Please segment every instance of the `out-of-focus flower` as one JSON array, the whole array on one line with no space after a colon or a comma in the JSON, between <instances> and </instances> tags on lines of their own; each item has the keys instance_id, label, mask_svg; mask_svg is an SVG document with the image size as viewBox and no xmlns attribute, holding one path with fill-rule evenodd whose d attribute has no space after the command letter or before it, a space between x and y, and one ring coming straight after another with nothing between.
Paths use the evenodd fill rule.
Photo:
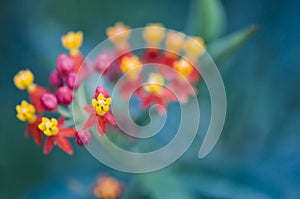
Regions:
<instances>
[{"instance_id":1,"label":"out-of-focus flower","mask_svg":"<svg viewBox=\"0 0 300 199\"><path fill-rule=\"evenodd\" d=\"M158 48L160 43L164 37L165 35L165 30L163 25L158 23L151 23L153 24L148 24L145 28L143 33L143 37L146 42L147 46L147 47L152 48Z\"/></svg>"},{"instance_id":2,"label":"out-of-focus flower","mask_svg":"<svg viewBox=\"0 0 300 199\"><path fill-rule=\"evenodd\" d=\"M108 122L113 125L116 125L115 121L113 117L109 111L109 107L111 102L111 98L105 98L103 94L101 92L96 99L94 97L92 100L92 106L90 105L85 106L84 109L86 112L90 114L89 118L88 119L84 124L83 130L87 129L91 127L95 124L96 124L97 129L100 136L104 135L107 129L107 124Z\"/></svg>"},{"instance_id":3,"label":"out-of-focus flower","mask_svg":"<svg viewBox=\"0 0 300 199\"><path fill-rule=\"evenodd\" d=\"M166 39L165 44L167 51L169 51L173 53L177 53L184 48L185 42L185 37L183 33L170 31L171 32L168 32Z\"/></svg>"},{"instance_id":4,"label":"out-of-focus flower","mask_svg":"<svg viewBox=\"0 0 300 199\"><path fill-rule=\"evenodd\" d=\"M17 116L17 117L19 120L27 123L26 129L25 136L28 137L32 135L37 145L41 145L42 141L42 135L37 126L39 124L40 120L40 118L35 115L35 107L27 102L28 101L22 100L21 104L16 106Z\"/></svg>"},{"instance_id":5,"label":"out-of-focus flower","mask_svg":"<svg viewBox=\"0 0 300 199\"><path fill-rule=\"evenodd\" d=\"M105 199L115 199L119 197L122 193L122 184L113 178L105 176L100 176L97 181L93 189L93 194L94 192L95 197Z\"/></svg>"},{"instance_id":6,"label":"out-of-focus flower","mask_svg":"<svg viewBox=\"0 0 300 199\"><path fill-rule=\"evenodd\" d=\"M63 127L64 119L62 118L58 121L54 118L48 119L50 118L43 117L41 122L38 126L39 129L47 136L44 147L44 154L48 154L53 148L55 144L68 154L71 155L73 154L73 150L71 145L67 139L65 138L70 137L74 137L76 134L76 130L75 130L71 128L67 128Z\"/></svg>"},{"instance_id":7,"label":"out-of-focus flower","mask_svg":"<svg viewBox=\"0 0 300 199\"><path fill-rule=\"evenodd\" d=\"M111 67L112 61L113 63L113 58L112 53L100 53L97 57L95 61L94 67L96 71L100 73L101 74L106 74L109 70Z\"/></svg>"},{"instance_id":8,"label":"out-of-focus flower","mask_svg":"<svg viewBox=\"0 0 300 199\"><path fill-rule=\"evenodd\" d=\"M71 89L66 86L61 86L63 87L58 88L56 93L56 97L59 104L68 105L72 102L73 98L73 93Z\"/></svg>"},{"instance_id":9,"label":"out-of-focus flower","mask_svg":"<svg viewBox=\"0 0 300 199\"><path fill-rule=\"evenodd\" d=\"M79 130L76 134L76 142L79 146L88 145L91 139L92 139L92 135L86 130Z\"/></svg>"},{"instance_id":10,"label":"out-of-focus flower","mask_svg":"<svg viewBox=\"0 0 300 199\"><path fill-rule=\"evenodd\" d=\"M140 73L142 68L142 64L138 57L136 56L124 56L121 60L120 66L121 70L125 75L126 72L128 76L128 79L132 80L136 80L139 76L139 72Z\"/></svg>"},{"instance_id":11,"label":"out-of-focus flower","mask_svg":"<svg viewBox=\"0 0 300 199\"><path fill-rule=\"evenodd\" d=\"M56 67L58 72L62 75L66 75L71 72L74 71L74 62L72 58L65 54L60 54L62 55L59 55L57 59L57 63Z\"/></svg>"},{"instance_id":12,"label":"out-of-focus flower","mask_svg":"<svg viewBox=\"0 0 300 199\"><path fill-rule=\"evenodd\" d=\"M70 89L77 89L80 85L80 77L78 76L77 75L75 72L71 72L66 76L65 81L67 85Z\"/></svg>"},{"instance_id":13,"label":"out-of-focus flower","mask_svg":"<svg viewBox=\"0 0 300 199\"><path fill-rule=\"evenodd\" d=\"M124 47L122 46L127 45L127 41L130 35L130 29L129 27L124 25L123 23L119 22L115 24L115 26L107 28L106 33L109 39L118 47Z\"/></svg>"},{"instance_id":14,"label":"out-of-focus flower","mask_svg":"<svg viewBox=\"0 0 300 199\"><path fill-rule=\"evenodd\" d=\"M31 71L27 69L28 70L22 70L17 73L14 78L14 82L17 88L21 90L28 89L30 89L33 85L34 77Z\"/></svg>"},{"instance_id":15,"label":"out-of-focus flower","mask_svg":"<svg viewBox=\"0 0 300 199\"><path fill-rule=\"evenodd\" d=\"M181 75L185 77L186 77L191 74L193 70L193 66L187 61L185 59L181 59L179 60L174 62L173 65L174 69Z\"/></svg>"},{"instance_id":16,"label":"out-of-focus flower","mask_svg":"<svg viewBox=\"0 0 300 199\"><path fill-rule=\"evenodd\" d=\"M42 95L41 99L41 103L44 109L48 111L53 111L57 109L57 103L58 105L57 99L55 95L51 93L46 93Z\"/></svg>"},{"instance_id":17,"label":"out-of-focus flower","mask_svg":"<svg viewBox=\"0 0 300 199\"><path fill-rule=\"evenodd\" d=\"M51 72L49 77L49 81L51 85L55 87L59 87L63 85L63 79L60 73L56 70L55 70Z\"/></svg>"},{"instance_id":18,"label":"out-of-focus flower","mask_svg":"<svg viewBox=\"0 0 300 199\"><path fill-rule=\"evenodd\" d=\"M205 44L202 38L198 37L190 37L189 39L188 37L185 43L185 51L186 55L185 56L188 60L192 62L196 62L198 57L202 55L204 53L205 49Z\"/></svg>"},{"instance_id":19,"label":"out-of-focus flower","mask_svg":"<svg viewBox=\"0 0 300 199\"><path fill-rule=\"evenodd\" d=\"M69 50L71 55L75 55L79 53L80 53L79 49L82 44L83 39L83 35L82 32L78 31L80 32L68 32L66 35L62 36L61 40L64 47Z\"/></svg>"},{"instance_id":20,"label":"out-of-focus flower","mask_svg":"<svg viewBox=\"0 0 300 199\"><path fill-rule=\"evenodd\" d=\"M157 73L152 73L150 74L149 75L149 79L148 77L147 85L144 86L144 88L147 92L156 94L160 92L162 89L164 85L164 80L163 76Z\"/></svg>"},{"instance_id":21,"label":"out-of-focus flower","mask_svg":"<svg viewBox=\"0 0 300 199\"><path fill-rule=\"evenodd\" d=\"M164 86L164 81L163 76L157 73L151 73L149 76L148 80L147 85L145 85L143 89L138 89L138 91L136 92L138 96L141 100L141 108L146 109L144 108L149 108L151 105L156 104L158 105L157 108L158 113L162 114L166 114L165 113L167 102L176 100L176 96L170 91L162 86Z\"/></svg>"}]
</instances>

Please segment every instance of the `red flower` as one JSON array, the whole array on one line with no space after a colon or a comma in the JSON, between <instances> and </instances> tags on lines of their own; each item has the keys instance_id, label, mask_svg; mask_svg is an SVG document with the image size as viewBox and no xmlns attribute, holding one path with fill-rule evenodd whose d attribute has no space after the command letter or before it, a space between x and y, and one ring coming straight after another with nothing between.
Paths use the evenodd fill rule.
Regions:
<instances>
[{"instance_id":1,"label":"red flower","mask_svg":"<svg viewBox=\"0 0 300 199\"><path fill-rule=\"evenodd\" d=\"M64 118L60 118L58 123L56 119L52 118L51 120L47 118L42 118L42 121L38 126L39 129L44 132L44 133L47 137L44 146L44 154L46 154L50 153L53 148L55 144L68 154L71 155L73 154L73 150L71 145L67 138L74 137L76 134L76 130L72 128L67 128L63 127L64 122Z\"/></svg>"},{"instance_id":2,"label":"red flower","mask_svg":"<svg viewBox=\"0 0 300 199\"><path fill-rule=\"evenodd\" d=\"M91 127L95 124L96 124L97 129L100 136L104 135L107 129L107 123L111 123L114 127L116 125L115 121L113 117L109 111L111 102L111 98L109 96L105 97L104 94L107 96L108 92L103 93L99 93L97 97L92 99L92 105L88 105L84 107L85 111L90 114L89 118L88 119L84 124L83 130L85 130ZM106 91L106 89L102 87L97 87L102 89L101 90ZM96 89L95 94L100 90L98 89Z\"/></svg>"},{"instance_id":3,"label":"red flower","mask_svg":"<svg viewBox=\"0 0 300 199\"><path fill-rule=\"evenodd\" d=\"M101 116L97 114L95 109L93 106L89 105L88 105L84 107L84 110L91 115L89 117L88 119L84 124L84 125L83 129L87 129L91 127L95 124L96 124L97 130L100 136L103 136L105 133L107 129L107 125L108 121L111 125L115 126L116 124L114 119L111 113L109 112L105 113L105 115Z\"/></svg>"}]
</instances>

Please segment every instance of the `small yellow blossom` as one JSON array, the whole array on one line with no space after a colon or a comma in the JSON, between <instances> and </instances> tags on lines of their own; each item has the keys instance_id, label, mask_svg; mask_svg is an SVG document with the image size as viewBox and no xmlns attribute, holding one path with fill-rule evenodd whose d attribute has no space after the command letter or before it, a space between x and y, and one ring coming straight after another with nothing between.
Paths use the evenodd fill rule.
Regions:
<instances>
[{"instance_id":1,"label":"small yellow blossom","mask_svg":"<svg viewBox=\"0 0 300 199\"><path fill-rule=\"evenodd\" d=\"M107 28L106 33L109 39L116 45L122 45L127 42L128 39L130 35L130 29L129 27L124 25L123 23L119 22L115 24L115 26Z\"/></svg>"},{"instance_id":2,"label":"small yellow blossom","mask_svg":"<svg viewBox=\"0 0 300 199\"><path fill-rule=\"evenodd\" d=\"M22 70L18 72L15 76L13 80L14 82L14 83L18 89L22 90L26 89L30 89L33 86L34 76L31 71L27 69L28 70Z\"/></svg>"},{"instance_id":3,"label":"small yellow blossom","mask_svg":"<svg viewBox=\"0 0 300 199\"><path fill-rule=\"evenodd\" d=\"M118 198L121 194L122 192L122 188L120 183L116 180L110 177L100 177L97 182L93 190L95 197L105 199L114 199Z\"/></svg>"},{"instance_id":4,"label":"small yellow blossom","mask_svg":"<svg viewBox=\"0 0 300 199\"><path fill-rule=\"evenodd\" d=\"M149 92L152 93L156 94L160 92L164 84L164 80L163 76L157 73L150 73L149 76L147 83L148 84L144 86L144 89Z\"/></svg>"},{"instance_id":5,"label":"small yellow blossom","mask_svg":"<svg viewBox=\"0 0 300 199\"><path fill-rule=\"evenodd\" d=\"M193 68L193 67L189 62L184 59L180 59L180 60L174 62L173 65L174 69L182 75L186 77L192 72Z\"/></svg>"},{"instance_id":6,"label":"small yellow blossom","mask_svg":"<svg viewBox=\"0 0 300 199\"><path fill-rule=\"evenodd\" d=\"M121 59L121 63L120 66L121 70L124 74L127 73L129 79L134 80L137 78L141 69L142 63L137 56L125 56Z\"/></svg>"},{"instance_id":7,"label":"small yellow blossom","mask_svg":"<svg viewBox=\"0 0 300 199\"><path fill-rule=\"evenodd\" d=\"M100 93L97 98L98 99L92 99L92 105L95 109L97 114L101 116L105 115L109 110L109 107L111 103L111 98L105 98L102 93Z\"/></svg>"},{"instance_id":8,"label":"small yellow blossom","mask_svg":"<svg viewBox=\"0 0 300 199\"><path fill-rule=\"evenodd\" d=\"M22 100L21 104L16 106L17 114L17 118L21 121L25 122L32 123L36 121L35 109L33 105L28 103L27 101L23 100Z\"/></svg>"},{"instance_id":9,"label":"small yellow blossom","mask_svg":"<svg viewBox=\"0 0 300 199\"><path fill-rule=\"evenodd\" d=\"M158 23L154 23L152 24L148 24L145 28L143 34L143 38L144 38L146 42L148 47L159 47L159 43L161 42L165 35L165 30L163 25Z\"/></svg>"},{"instance_id":10,"label":"small yellow blossom","mask_svg":"<svg viewBox=\"0 0 300 199\"><path fill-rule=\"evenodd\" d=\"M202 38L198 37L191 37L186 40L185 47L186 57L189 59L196 59L201 55L204 53L205 49L205 44Z\"/></svg>"},{"instance_id":11,"label":"small yellow blossom","mask_svg":"<svg viewBox=\"0 0 300 199\"><path fill-rule=\"evenodd\" d=\"M184 48L185 40L185 35L179 32L174 32L172 31L167 34L165 45L166 45L167 50L174 52L172 53L177 53L182 49Z\"/></svg>"},{"instance_id":12,"label":"small yellow blossom","mask_svg":"<svg viewBox=\"0 0 300 199\"><path fill-rule=\"evenodd\" d=\"M62 36L61 40L64 47L69 50L71 55L75 55L79 53L79 49L82 44L83 40L83 34L80 30L79 32L68 32L66 35Z\"/></svg>"},{"instance_id":13,"label":"small yellow blossom","mask_svg":"<svg viewBox=\"0 0 300 199\"><path fill-rule=\"evenodd\" d=\"M57 124L58 126L58 123L56 119L54 118L49 119L49 118L44 117L43 116L42 121L38 126L39 129L47 136L54 136L58 134L59 130Z\"/></svg>"}]
</instances>

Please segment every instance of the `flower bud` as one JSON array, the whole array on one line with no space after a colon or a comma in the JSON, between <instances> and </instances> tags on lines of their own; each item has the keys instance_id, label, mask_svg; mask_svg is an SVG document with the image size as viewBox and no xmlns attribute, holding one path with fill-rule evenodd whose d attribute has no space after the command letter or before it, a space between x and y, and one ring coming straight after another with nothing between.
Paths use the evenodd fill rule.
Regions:
<instances>
[{"instance_id":1,"label":"flower bud","mask_svg":"<svg viewBox=\"0 0 300 199\"><path fill-rule=\"evenodd\" d=\"M97 72L105 74L108 70L111 65L112 61L113 61L112 56L108 53L100 53L96 59L95 62L95 69Z\"/></svg>"},{"instance_id":2,"label":"flower bud","mask_svg":"<svg viewBox=\"0 0 300 199\"><path fill-rule=\"evenodd\" d=\"M66 77L65 81L67 85L70 89L76 89L78 88L80 84L80 79L78 75L78 78L76 72L70 72Z\"/></svg>"},{"instance_id":3,"label":"flower bud","mask_svg":"<svg viewBox=\"0 0 300 199\"><path fill-rule=\"evenodd\" d=\"M56 97L59 104L67 105L71 103L73 98L73 93L71 89L70 90L67 86L63 86L59 88L58 89L56 93Z\"/></svg>"},{"instance_id":4,"label":"flower bud","mask_svg":"<svg viewBox=\"0 0 300 199\"><path fill-rule=\"evenodd\" d=\"M84 130L80 130L76 133L75 137L76 135L76 142L79 146L88 145L92 137L90 133L88 131Z\"/></svg>"},{"instance_id":5,"label":"flower bud","mask_svg":"<svg viewBox=\"0 0 300 199\"><path fill-rule=\"evenodd\" d=\"M57 109L57 98L51 93L46 93L44 94L43 94L41 98L40 97L42 107L46 110L49 111L53 111Z\"/></svg>"},{"instance_id":6,"label":"flower bud","mask_svg":"<svg viewBox=\"0 0 300 199\"><path fill-rule=\"evenodd\" d=\"M95 91L94 96L95 99L97 99L99 94L102 93L105 98L109 98L110 96L109 91L108 93L107 89L102 86L98 86Z\"/></svg>"},{"instance_id":7,"label":"flower bud","mask_svg":"<svg viewBox=\"0 0 300 199\"><path fill-rule=\"evenodd\" d=\"M55 71L52 71L49 77L49 81L52 86L57 87L58 87L63 85L63 81L62 77L58 71L57 70L53 70Z\"/></svg>"},{"instance_id":8,"label":"flower bud","mask_svg":"<svg viewBox=\"0 0 300 199\"><path fill-rule=\"evenodd\" d=\"M62 54L58 56L57 61L57 70L60 74L65 75L72 71L74 71L74 63L73 59L69 57L69 56L65 54Z\"/></svg>"}]
</instances>

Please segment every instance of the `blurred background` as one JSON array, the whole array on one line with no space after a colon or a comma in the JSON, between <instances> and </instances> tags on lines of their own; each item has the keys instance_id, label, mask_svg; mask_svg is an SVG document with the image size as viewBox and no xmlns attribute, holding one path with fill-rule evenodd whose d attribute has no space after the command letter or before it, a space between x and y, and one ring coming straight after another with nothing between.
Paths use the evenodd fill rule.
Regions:
<instances>
[{"instance_id":1,"label":"blurred background","mask_svg":"<svg viewBox=\"0 0 300 199\"><path fill-rule=\"evenodd\" d=\"M264 0L241 1L237 0L221 1L224 7L226 19L220 37L254 24L258 26L258 32L237 51L227 59L218 64L225 83L228 101L228 109L225 127L215 149L203 160L195 159L192 178L187 175L185 183L193 183L193 198L300 198L300 137L299 133L300 119L300 48L299 1L295 0L278 1ZM75 155L68 156L56 148L49 156L44 156L41 149L35 145L32 139L24 139L24 125L15 118L15 106L21 99L26 97L26 93L17 90L13 84L12 78L20 69L28 68L34 72L36 81L44 86L48 86L48 74L55 66L56 58L59 53L66 52L61 45L60 36L70 31L82 30L84 34L84 44L81 51L86 54L105 38L105 29L119 20L133 28L141 27L150 22L163 23L167 28L192 33L191 25L198 22L191 14L194 2L190 0L139 1L69 0L36 1L32 0L15 0L7 1L1 0L0 8L0 92L0 198L54 198L60 196L64 198L75 198L66 191L80 185L77 179L86 186L80 187L87 192L99 173L107 173L121 180L130 178L134 175L113 171L100 164L83 148L75 147ZM143 198L157 198L154 192L151 197ZM158 172L149 175L154 177ZM167 178L173 179L170 173ZM187 191L182 187L181 192ZM150 183L145 189L151 187Z\"/></svg>"}]
</instances>

